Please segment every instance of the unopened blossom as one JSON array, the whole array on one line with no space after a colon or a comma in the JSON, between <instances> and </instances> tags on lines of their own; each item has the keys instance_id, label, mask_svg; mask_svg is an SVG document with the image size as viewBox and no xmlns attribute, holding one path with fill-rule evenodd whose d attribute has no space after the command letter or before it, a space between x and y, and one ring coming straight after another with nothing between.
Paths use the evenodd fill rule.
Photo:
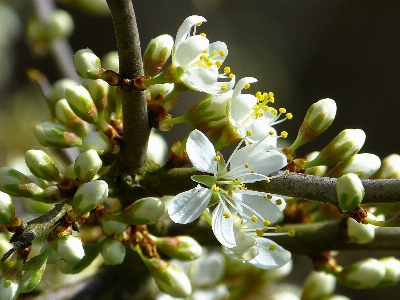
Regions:
<instances>
[{"instance_id":1,"label":"unopened blossom","mask_svg":"<svg viewBox=\"0 0 400 300\"><path fill-rule=\"evenodd\" d=\"M184 224L192 222L200 216L208 206L216 205L212 214L212 228L215 235L222 245L230 248L236 246L233 222L237 213L245 220L267 220L272 223L278 220L281 216L281 210L263 193L246 189L244 184L264 180L269 181L268 175L281 169L287 164L286 156L277 150L267 150L259 143L246 146L234 151L226 164L221 155L216 152L212 144L202 132L195 130L188 137L186 149L190 160L196 169L212 175L198 175L192 176L192 180L202 184L190 190L174 196L167 211L174 222Z\"/></svg>"}]
</instances>

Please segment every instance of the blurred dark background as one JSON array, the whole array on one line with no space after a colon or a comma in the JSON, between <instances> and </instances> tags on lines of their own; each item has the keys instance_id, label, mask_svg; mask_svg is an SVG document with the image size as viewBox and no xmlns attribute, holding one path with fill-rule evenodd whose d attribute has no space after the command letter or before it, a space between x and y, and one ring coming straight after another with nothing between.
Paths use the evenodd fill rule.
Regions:
<instances>
[{"instance_id":1,"label":"blurred dark background","mask_svg":"<svg viewBox=\"0 0 400 300\"><path fill-rule=\"evenodd\" d=\"M345 128L361 128L367 133L367 140L361 152L375 153L382 158L398 151L400 144L394 130L398 127L399 119L391 113L398 111L400 94L400 22L400 1L306 0L301 1L291 0L147 0L134 2L143 51L151 38L166 32L174 37L179 26L186 17L193 14L203 15L208 21L200 29L212 41L225 41L230 51L225 65L229 65L238 78L248 76L256 77L260 82L253 85L251 92L262 91L273 91L276 99L275 107L285 107L294 114L294 119L279 125L276 129L289 131L289 137L294 139L306 111L311 104L323 98L333 98L338 104L337 118L327 132L310 144L300 148L299 155L305 155L311 151L320 149ZM9 109L17 91L30 86L24 70L29 67L37 68L53 82L61 77L50 57L38 58L32 56L21 30L14 42L8 61L11 67L0 89L0 110ZM116 48L111 17L91 16L77 10L59 5L73 14L76 29L70 40L74 52L82 48L89 47L100 57ZM382 298L382 290L358 291L339 287L338 291L354 299ZM31 13L29 2L25 1L3 1L16 8L20 18L21 29ZM181 100L172 113L176 116L196 102L200 98L193 93ZM294 275L301 283L311 267L309 261L296 261L296 264L305 264L306 268ZM182 131L177 127L166 135L171 143L182 138ZM18 123L22 116L16 116L6 120L0 120L0 127L10 126L10 122ZM36 97L24 109L33 112L38 105ZM12 139L9 132L0 131L3 137L8 134L6 141ZM383 291L393 293L399 288L390 288ZM30 129L28 125L21 130L26 134ZM362 255L351 258L349 262L360 259Z\"/></svg>"}]
</instances>

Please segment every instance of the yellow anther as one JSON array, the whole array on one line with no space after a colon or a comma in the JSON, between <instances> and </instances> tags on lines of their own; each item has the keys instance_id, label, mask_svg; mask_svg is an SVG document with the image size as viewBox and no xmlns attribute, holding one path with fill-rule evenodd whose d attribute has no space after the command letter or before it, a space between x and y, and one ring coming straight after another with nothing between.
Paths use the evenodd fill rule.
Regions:
<instances>
[{"instance_id":1,"label":"yellow anther","mask_svg":"<svg viewBox=\"0 0 400 300\"><path fill-rule=\"evenodd\" d=\"M291 120L293 118L293 114L291 113L287 113L286 116L287 119Z\"/></svg>"},{"instance_id":2,"label":"yellow anther","mask_svg":"<svg viewBox=\"0 0 400 300\"><path fill-rule=\"evenodd\" d=\"M268 226L272 223L268 220L264 220L263 223L264 226Z\"/></svg>"},{"instance_id":3,"label":"yellow anther","mask_svg":"<svg viewBox=\"0 0 400 300\"><path fill-rule=\"evenodd\" d=\"M295 235L295 230L289 230L288 233L289 237L294 237Z\"/></svg>"},{"instance_id":4,"label":"yellow anther","mask_svg":"<svg viewBox=\"0 0 400 300\"><path fill-rule=\"evenodd\" d=\"M206 49L203 50L202 53L207 53L208 51L207 47Z\"/></svg>"},{"instance_id":5,"label":"yellow anther","mask_svg":"<svg viewBox=\"0 0 400 300\"><path fill-rule=\"evenodd\" d=\"M252 172L250 173L255 174L255 171L253 170L250 171Z\"/></svg>"},{"instance_id":6,"label":"yellow anther","mask_svg":"<svg viewBox=\"0 0 400 300\"><path fill-rule=\"evenodd\" d=\"M255 231L258 237L262 237L264 233L262 230L256 229L256 231Z\"/></svg>"},{"instance_id":7,"label":"yellow anther","mask_svg":"<svg viewBox=\"0 0 400 300\"><path fill-rule=\"evenodd\" d=\"M197 26L201 26L202 24L202 22L200 22L195 25Z\"/></svg>"},{"instance_id":8,"label":"yellow anther","mask_svg":"<svg viewBox=\"0 0 400 300\"><path fill-rule=\"evenodd\" d=\"M247 162L243 165L247 168L249 168L250 164L249 166L249 162L248 164Z\"/></svg>"},{"instance_id":9,"label":"yellow anther","mask_svg":"<svg viewBox=\"0 0 400 300\"><path fill-rule=\"evenodd\" d=\"M227 74L231 73L231 71L230 67L224 67L224 73Z\"/></svg>"},{"instance_id":10,"label":"yellow anther","mask_svg":"<svg viewBox=\"0 0 400 300\"><path fill-rule=\"evenodd\" d=\"M277 225L275 228L275 232L281 232L282 230L281 226Z\"/></svg>"},{"instance_id":11,"label":"yellow anther","mask_svg":"<svg viewBox=\"0 0 400 300\"><path fill-rule=\"evenodd\" d=\"M214 185L212 187L213 192L219 192L220 188L218 186Z\"/></svg>"},{"instance_id":12,"label":"yellow anther","mask_svg":"<svg viewBox=\"0 0 400 300\"><path fill-rule=\"evenodd\" d=\"M217 155L214 157L214 161L220 161L221 160L221 156L220 155Z\"/></svg>"},{"instance_id":13,"label":"yellow anther","mask_svg":"<svg viewBox=\"0 0 400 300\"><path fill-rule=\"evenodd\" d=\"M258 111L255 113L255 117L258 118L263 116L264 114L262 112Z\"/></svg>"},{"instance_id":14,"label":"yellow anther","mask_svg":"<svg viewBox=\"0 0 400 300\"><path fill-rule=\"evenodd\" d=\"M250 88L250 83L247 83L244 87L244 89L246 89Z\"/></svg>"},{"instance_id":15,"label":"yellow anther","mask_svg":"<svg viewBox=\"0 0 400 300\"><path fill-rule=\"evenodd\" d=\"M285 171L286 174L289 174L290 172L287 168Z\"/></svg>"},{"instance_id":16,"label":"yellow anther","mask_svg":"<svg viewBox=\"0 0 400 300\"><path fill-rule=\"evenodd\" d=\"M200 56L200 60L202 60L206 61L208 58L205 54L203 54Z\"/></svg>"},{"instance_id":17,"label":"yellow anther","mask_svg":"<svg viewBox=\"0 0 400 300\"><path fill-rule=\"evenodd\" d=\"M228 193L231 197L234 193L234 189L232 189L228 191Z\"/></svg>"},{"instance_id":18,"label":"yellow anther","mask_svg":"<svg viewBox=\"0 0 400 300\"><path fill-rule=\"evenodd\" d=\"M218 52L215 48L212 53L213 56L215 56L219 53Z\"/></svg>"},{"instance_id":19,"label":"yellow anther","mask_svg":"<svg viewBox=\"0 0 400 300\"><path fill-rule=\"evenodd\" d=\"M266 183L270 183L270 179L268 178L265 179Z\"/></svg>"},{"instance_id":20,"label":"yellow anther","mask_svg":"<svg viewBox=\"0 0 400 300\"><path fill-rule=\"evenodd\" d=\"M246 134L248 137L252 135L252 130L248 130L247 129Z\"/></svg>"},{"instance_id":21,"label":"yellow anther","mask_svg":"<svg viewBox=\"0 0 400 300\"><path fill-rule=\"evenodd\" d=\"M223 214L224 218L230 218L231 214L228 212L224 212Z\"/></svg>"},{"instance_id":22,"label":"yellow anther","mask_svg":"<svg viewBox=\"0 0 400 300\"><path fill-rule=\"evenodd\" d=\"M286 109L284 108L279 108L279 112L282 113L286 113Z\"/></svg>"},{"instance_id":23,"label":"yellow anther","mask_svg":"<svg viewBox=\"0 0 400 300\"><path fill-rule=\"evenodd\" d=\"M263 105L262 108L264 111L269 111L270 109L271 108L266 105Z\"/></svg>"},{"instance_id":24,"label":"yellow anther","mask_svg":"<svg viewBox=\"0 0 400 300\"><path fill-rule=\"evenodd\" d=\"M272 244L272 245L269 246L269 250L272 251L276 250L276 246Z\"/></svg>"},{"instance_id":25,"label":"yellow anther","mask_svg":"<svg viewBox=\"0 0 400 300\"><path fill-rule=\"evenodd\" d=\"M219 53L220 56L222 57L226 55L226 52L224 50L220 50Z\"/></svg>"},{"instance_id":26,"label":"yellow anther","mask_svg":"<svg viewBox=\"0 0 400 300\"><path fill-rule=\"evenodd\" d=\"M207 66L210 67L214 65L214 62L210 60L207 61Z\"/></svg>"},{"instance_id":27,"label":"yellow anther","mask_svg":"<svg viewBox=\"0 0 400 300\"><path fill-rule=\"evenodd\" d=\"M231 73L227 76L231 79L235 76L233 75L235 74Z\"/></svg>"},{"instance_id":28,"label":"yellow anther","mask_svg":"<svg viewBox=\"0 0 400 300\"><path fill-rule=\"evenodd\" d=\"M263 97L261 91L257 91L255 95L257 99L261 100Z\"/></svg>"},{"instance_id":29,"label":"yellow anther","mask_svg":"<svg viewBox=\"0 0 400 300\"><path fill-rule=\"evenodd\" d=\"M273 136L275 133L274 131L269 131L269 135Z\"/></svg>"},{"instance_id":30,"label":"yellow anther","mask_svg":"<svg viewBox=\"0 0 400 300\"><path fill-rule=\"evenodd\" d=\"M218 61L215 62L215 64L219 69L221 67L222 63L222 62L218 60Z\"/></svg>"},{"instance_id":31,"label":"yellow anther","mask_svg":"<svg viewBox=\"0 0 400 300\"><path fill-rule=\"evenodd\" d=\"M227 85L222 85L221 88L221 90L227 90L228 89Z\"/></svg>"},{"instance_id":32,"label":"yellow anther","mask_svg":"<svg viewBox=\"0 0 400 300\"><path fill-rule=\"evenodd\" d=\"M272 107L269 111L274 115L277 115L277 110L273 108Z\"/></svg>"},{"instance_id":33,"label":"yellow anther","mask_svg":"<svg viewBox=\"0 0 400 300\"><path fill-rule=\"evenodd\" d=\"M259 110L260 108L260 106L258 105L254 105L253 108L253 110Z\"/></svg>"},{"instance_id":34,"label":"yellow anther","mask_svg":"<svg viewBox=\"0 0 400 300\"><path fill-rule=\"evenodd\" d=\"M198 35L205 37L206 37L206 34L205 33L201 33Z\"/></svg>"},{"instance_id":35,"label":"yellow anther","mask_svg":"<svg viewBox=\"0 0 400 300\"><path fill-rule=\"evenodd\" d=\"M288 133L286 131L282 131L281 133L281 137L286 138L288 137Z\"/></svg>"},{"instance_id":36,"label":"yellow anther","mask_svg":"<svg viewBox=\"0 0 400 300\"><path fill-rule=\"evenodd\" d=\"M281 205L282 203L282 199L278 199L275 201L276 205Z\"/></svg>"},{"instance_id":37,"label":"yellow anther","mask_svg":"<svg viewBox=\"0 0 400 300\"><path fill-rule=\"evenodd\" d=\"M275 99L274 98L274 94L271 92L269 92L268 95L269 95L269 99L271 103L274 103Z\"/></svg>"},{"instance_id":38,"label":"yellow anther","mask_svg":"<svg viewBox=\"0 0 400 300\"><path fill-rule=\"evenodd\" d=\"M256 222L258 218L256 217L258 216L254 215L251 217L251 221L254 222Z\"/></svg>"}]
</instances>

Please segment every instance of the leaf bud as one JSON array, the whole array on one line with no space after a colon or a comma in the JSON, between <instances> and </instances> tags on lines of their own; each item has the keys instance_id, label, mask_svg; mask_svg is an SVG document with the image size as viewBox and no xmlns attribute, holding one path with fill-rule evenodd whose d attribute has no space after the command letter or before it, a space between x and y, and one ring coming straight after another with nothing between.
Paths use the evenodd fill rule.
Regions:
<instances>
[{"instance_id":1,"label":"leaf bud","mask_svg":"<svg viewBox=\"0 0 400 300\"><path fill-rule=\"evenodd\" d=\"M377 286L381 282L384 277L385 273L385 267L383 263L376 259L372 258L367 258L343 269L338 278L343 284L352 288L359 289L364 289L373 288Z\"/></svg>"},{"instance_id":2,"label":"leaf bud","mask_svg":"<svg viewBox=\"0 0 400 300\"><path fill-rule=\"evenodd\" d=\"M47 40L51 42L58 39L68 38L71 34L73 32L74 26L73 20L71 16L66 10L56 9L50 14L49 18L46 22L45 27L45 32Z\"/></svg>"},{"instance_id":3,"label":"leaf bud","mask_svg":"<svg viewBox=\"0 0 400 300\"><path fill-rule=\"evenodd\" d=\"M100 169L102 165L102 161L96 151L92 149L86 151L79 154L75 161L74 168L75 174L77 175L78 179L84 182L90 181L97 173Z\"/></svg>"},{"instance_id":4,"label":"leaf bud","mask_svg":"<svg viewBox=\"0 0 400 300\"><path fill-rule=\"evenodd\" d=\"M67 87L65 92L66 94L66 99L71 108L75 113L78 116L82 119L88 122L93 124L97 122L98 114L97 109L91 96L88 90L80 85L78 86Z\"/></svg>"},{"instance_id":5,"label":"leaf bud","mask_svg":"<svg viewBox=\"0 0 400 300\"><path fill-rule=\"evenodd\" d=\"M196 259L200 257L202 253L202 248L198 242L189 236L177 236L173 237L156 237L153 239L158 249L166 255L172 258L185 261L190 261Z\"/></svg>"},{"instance_id":6,"label":"leaf bud","mask_svg":"<svg viewBox=\"0 0 400 300\"><path fill-rule=\"evenodd\" d=\"M358 152L364 144L366 136L364 131L360 129L346 129L337 135L319 154L315 159L311 161L307 161L303 167L308 168L313 167L319 165L327 165L329 166L337 163L341 161L347 160Z\"/></svg>"},{"instance_id":7,"label":"leaf bud","mask_svg":"<svg viewBox=\"0 0 400 300\"><path fill-rule=\"evenodd\" d=\"M172 49L174 45L174 41L172 37L167 34L163 34L151 40L145 50L143 55L144 75L153 77L158 74L168 59L171 55Z\"/></svg>"},{"instance_id":8,"label":"leaf bud","mask_svg":"<svg viewBox=\"0 0 400 300\"><path fill-rule=\"evenodd\" d=\"M357 207L361 203L364 196L365 192L364 188L360 179L356 174L352 173L347 173L349 174L344 175L337 179L336 188L339 205L343 212L347 212Z\"/></svg>"},{"instance_id":9,"label":"leaf bud","mask_svg":"<svg viewBox=\"0 0 400 300\"><path fill-rule=\"evenodd\" d=\"M113 147L108 137L103 133L97 131L95 132L90 133L83 138L82 145L82 150L85 151L92 149L96 151L98 155L102 155L106 153L111 152Z\"/></svg>"},{"instance_id":10,"label":"leaf bud","mask_svg":"<svg viewBox=\"0 0 400 300\"><path fill-rule=\"evenodd\" d=\"M392 256L388 257L384 257L379 259L380 262L384 265L385 269L385 273L383 278L379 283L377 287L386 287L395 285L400 279L400 260Z\"/></svg>"},{"instance_id":11,"label":"leaf bud","mask_svg":"<svg viewBox=\"0 0 400 300\"><path fill-rule=\"evenodd\" d=\"M81 260L84 256L85 255L81 239L78 237L68 234L66 234L59 237L56 242L55 249L58 255L64 260L68 262L73 262Z\"/></svg>"},{"instance_id":12,"label":"leaf bud","mask_svg":"<svg viewBox=\"0 0 400 300\"><path fill-rule=\"evenodd\" d=\"M73 198L72 207L73 210L72 215L80 215L88 212L104 202L107 198L108 194L108 186L106 182L102 180L97 180L88 182L81 185L76 192Z\"/></svg>"},{"instance_id":13,"label":"leaf bud","mask_svg":"<svg viewBox=\"0 0 400 300\"><path fill-rule=\"evenodd\" d=\"M350 242L353 242L359 244L364 244L369 243L373 241L375 237L375 226L370 224L365 224L359 223L355 220L351 218L347 218L347 234L350 240Z\"/></svg>"},{"instance_id":14,"label":"leaf bud","mask_svg":"<svg viewBox=\"0 0 400 300\"><path fill-rule=\"evenodd\" d=\"M106 235L110 236L122 234L127 228L128 225L127 224L111 220L107 220L102 223L104 232Z\"/></svg>"},{"instance_id":15,"label":"leaf bud","mask_svg":"<svg viewBox=\"0 0 400 300\"><path fill-rule=\"evenodd\" d=\"M333 293L335 289L336 283L336 279L333 275L318 271L312 271L307 277L303 285L303 293L301 299L306 300L323 299Z\"/></svg>"},{"instance_id":16,"label":"leaf bud","mask_svg":"<svg viewBox=\"0 0 400 300\"><path fill-rule=\"evenodd\" d=\"M93 51L88 48L84 49L78 50L75 54L73 58L75 69L76 67L77 74L83 78L92 79L98 79L102 72L102 68L100 60L93 52Z\"/></svg>"},{"instance_id":17,"label":"leaf bud","mask_svg":"<svg viewBox=\"0 0 400 300\"><path fill-rule=\"evenodd\" d=\"M10 195L10 196L30 198L34 196L38 196L43 193L43 189L37 185L26 176L22 173L12 168L6 167L2 167L4 168L0 168L0 190Z\"/></svg>"},{"instance_id":18,"label":"leaf bud","mask_svg":"<svg viewBox=\"0 0 400 300\"><path fill-rule=\"evenodd\" d=\"M21 282L20 287L20 293L28 293L32 291L40 282L45 269L48 256L48 251L44 251L36 256L30 259L23 265Z\"/></svg>"},{"instance_id":19,"label":"leaf bud","mask_svg":"<svg viewBox=\"0 0 400 300\"><path fill-rule=\"evenodd\" d=\"M15 216L15 208L11 199L10 195L0 191L0 224L7 225L13 225Z\"/></svg>"},{"instance_id":20,"label":"leaf bud","mask_svg":"<svg viewBox=\"0 0 400 300\"><path fill-rule=\"evenodd\" d=\"M16 264L10 269L6 272L4 273L0 279L0 299L15 300L19 294L20 292L20 285L22 274L22 270L21 272L23 260L18 260Z\"/></svg>"},{"instance_id":21,"label":"leaf bud","mask_svg":"<svg viewBox=\"0 0 400 300\"><path fill-rule=\"evenodd\" d=\"M114 265L121 264L123 261L125 256L126 250L125 246L119 241L114 239L107 239L102 248L101 253L102 256L105 264L108 265Z\"/></svg>"},{"instance_id":22,"label":"leaf bud","mask_svg":"<svg viewBox=\"0 0 400 300\"><path fill-rule=\"evenodd\" d=\"M79 136L82 137L86 136L89 132L89 128L88 123L80 118L73 112L66 99L60 99L55 106L55 116L61 123L65 124L68 128Z\"/></svg>"},{"instance_id":23,"label":"leaf bud","mask_svg":"<svg viewBox=\"0 0 400 300\"><path fill-rule=\"evenodd\" d=\"M30 171L37 177L41 178L48 181L56 181L60 179L59 171L54 162L52 158L42 150L36 150L30 149L25 154L25 162Z\"/></svg>"},{"instance_id":24,"label":"leaf bud","mask_svg":"<svg viewBox=\"0 0 400 300\"><path fill-rule=\"evenodd\" d=\"M325 176L328 177L336 178L340 177L345 174L352 173L356 174L361 179L366 179L372 176L379 168L381 164L379 157L373 154L365 153L361 154L357 154L349 158L348 160L340 162L331 169Z\"/></svg>"},{"instance_id":25,"label":"leaf bud","mask_svg":"<svg viewBox=\"0 0 400 300\"><path fill-rule=\"evenodd\" d=\"M40 144L46 147L64 148L75 147L79 147L82 143L82 139L72 132L68 130L68 129L65 125L58 123L50 122L46 121L35 126L33 131L35 136Z\"/></svg>"},{"instance_id":26,"label":"leaf bud","mask_svg":"<svg viewBox=\"0 0 400 300\"><path fill-rule=\"evenodd\" d=\"M148 197L137 200L133 203L120 212L112 214L106 214L105 217L118 222L135 225L144 225L155 221L160 218L165 211L165 207L164 203L160 200L156 198L152 197Z\"/></svg>"},{"instance_id":27,"label":"leaf bud","mask_svg":"<svg viewBox=\"0 0 400 300\"><path fill-rule=\"evenodd\" d=\"M293 143L289 148L290 153L293 153L297 148L306 143L311 141L326 130L330 126L333 121L335 117L337 108L334 100L327 98L325 98L311 105L307 112L303 122L299 129L296 139Z\"/></svg>"},{"instance_id":28,"label":"leaf bud","mask_svg":"<svg viewBox=\"0 0 400 300\"><path fill-rule=\"evenodd\" d=\"M391 154L383 159L381 165L379 169L373 176L373 178L378 179L395 179L400 178L400 155L398 154Z\"/></svg>"}]
</instances>

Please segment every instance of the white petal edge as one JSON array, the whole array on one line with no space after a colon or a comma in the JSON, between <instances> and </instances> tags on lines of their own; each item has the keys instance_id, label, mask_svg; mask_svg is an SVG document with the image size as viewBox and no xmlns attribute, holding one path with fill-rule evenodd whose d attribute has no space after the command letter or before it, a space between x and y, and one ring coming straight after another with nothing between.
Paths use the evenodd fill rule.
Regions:
<instances>
[{"instance_id":1,"label":"white petal edge","mask_svg":"<svg viewBox=\"0 0 400 300\"><path fill-rule=\"evenodd\" d=\"M268 239L264 238L256 238L257 243L257 247L259 250L259 254L253 259L248 262L257 267L263 269L275 269L280 267L286 264L291 258L291 253L279 245L272 241ZM269 250L269 248L272 244L275 248L275 250Z\"/></svg>"},{"instance_id":2,"label":"white petal edge","mask_svg":"<svg viewBox=\"0 0 400 300\"><path fill-rule=\"evenodd\" d=\"M216 168L217 164L215 160L216 153L213 145L204 134L200 131L196 129L191 132L188 138L186 146L186 150L189 158L194 167L195 168L200 171L213 174L216 172Z\"/></svg>"}]
</instances>

